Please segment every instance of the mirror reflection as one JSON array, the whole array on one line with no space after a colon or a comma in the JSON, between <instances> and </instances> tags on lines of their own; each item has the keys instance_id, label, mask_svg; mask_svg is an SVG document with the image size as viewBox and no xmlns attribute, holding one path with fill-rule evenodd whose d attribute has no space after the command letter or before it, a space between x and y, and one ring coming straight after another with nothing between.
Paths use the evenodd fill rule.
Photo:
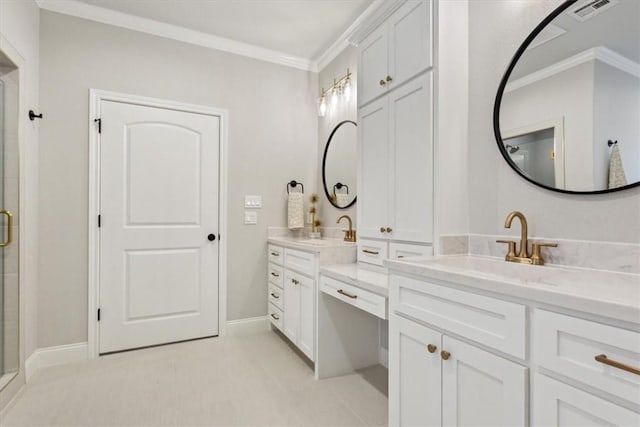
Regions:
<instances>
[{"instance_id":1,"label":"mirror reflection","mask_svg":"<svg viewBox=\"0 0 640 427\"><path fill-rule=\"evenodd\" d=\"M552 189L574 192L599 192L623 188L640 182L640 0L578 1L566 1L558 10L559 14L548 22L523 51L504 84L504 91L499 107L499 130L501 151L512 167L529 180Z\"/></svg>"},{"instance_id":2,"label":"mirror reflection","mask_svg":"<svg viewBox=\"0 0 640 427\"><path fill-rule=\"evenodd\" d=\"M352 206L356 200L357 190L356 186L357 174L357 126L354 121L346 120L339 123L332 131L325 146L323 159L322 172L325 195L333 206L342 209Z\"/></svg>"}]
</instances>

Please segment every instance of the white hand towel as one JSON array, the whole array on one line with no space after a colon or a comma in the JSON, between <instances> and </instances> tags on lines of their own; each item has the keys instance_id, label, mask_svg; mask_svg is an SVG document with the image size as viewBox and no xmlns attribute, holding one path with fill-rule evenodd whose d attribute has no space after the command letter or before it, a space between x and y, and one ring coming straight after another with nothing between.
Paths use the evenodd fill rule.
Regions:
<instances>
[{"instance_id":1,"label":"white hand towel","mask_svg":"<svg viewBox=\"0 0 640 427\"><path fill-rule=\"evenodd\" d=\"M304 193L292 192L288 194L288 229L295 229L304 228Z\"/></svg>"},{"instance_id":2,"label":"white hand towel","mask_svg":"<svg viewBox=\"0 0 640 427\"><path fill-rule=\"evenodd\" d=\"M627 182L621 157L618 145L617 144L613 146L610 157L609 174L608 188L611 189L627 185Z\"/></svg>"},{"instance_id":3,"label":"white hand towel","mask_svg":"<svg viewBox=\"0 0 640 427\"><path fill-rule=\"evenodd\" d=\"M335 195L336 197L336 202L337 206L341 207L345 207L349 204L350 200L350 198L349 194L343 193L339 193Z\"/></svg>"}]
</instances>

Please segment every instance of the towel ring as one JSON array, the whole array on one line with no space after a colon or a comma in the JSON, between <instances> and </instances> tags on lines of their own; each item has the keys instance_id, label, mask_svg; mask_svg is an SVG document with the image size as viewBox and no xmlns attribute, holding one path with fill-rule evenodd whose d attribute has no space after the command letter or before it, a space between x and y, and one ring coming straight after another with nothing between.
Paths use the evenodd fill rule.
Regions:
<instances>
[{"instance_id":1,"label":"towel ring","mask_svg":"<svg viewBox=\"0 0 640 427\"><path fill-rule=\"evenodd\" d=\"M333 186L333 191L334 195L336 194L336 190L342 190L344 187L346 190L346 194L349 194L349 189L348 185L343 184L339 182Z\"/></svg>"},{"instance_id":2,"label":"towel ring","mask_svg":"<svg viewBox=\"0 0 640 427\"><path fill-rule=\"evenodd\" d=\"M301 188L301 193L304 193L304 187L302 183L294 180L293 180L288 183L287 184L287 194L291 193L290 192L290 187L292 188L296 188L299 184Z\"/></svg>"}]
</instances>

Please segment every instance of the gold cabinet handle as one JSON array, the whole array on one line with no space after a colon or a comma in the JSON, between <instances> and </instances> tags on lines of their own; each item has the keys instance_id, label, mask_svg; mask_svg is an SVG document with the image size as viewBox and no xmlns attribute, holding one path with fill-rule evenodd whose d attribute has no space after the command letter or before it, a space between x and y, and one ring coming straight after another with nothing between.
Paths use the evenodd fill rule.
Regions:
<instances>
[{"instance_id":1,"label":"gold cabinet handle","mask_svg":"<svg viewBox=\"0 0 640 427\"><path fill-rule=\"evenodd\" d=\"M441 358L444 360L448 360L450 358L451 354L450 352L442 350L440 354L441 354Z\"/></svg>"},{"instance_id":2,"label":"gold cabinet handle","mask_svg":"<svg viewBox=\"0 0 640 427\"><path fill-rule=\"evenodd\" d=\"M380 232L382 233L386 232L386 228L384 227L380 227Z\"/></svg>"},{"instance_id":3,"label":"gold cabinet handle","mask_svg":"<svg viewBox=\"0 0 640 427\"><path fill-rule=\"evenodd\" d=\"M275 314L272 313L271 316L273 319L278 320L281 318Z\"/></svg>"},{"instance_id":4,"label":"gold cabinet handle","mask_svg":"<svg viewBox=\"0 0 640 427\"><path fill-rule=\"evenodd\" d=\"M271 255L274 256L278 256L281 255L277 252L271 252Z\"/></svg>"},{"instance_id":5,"label":"gold cabinet handle","mask_svg":"<svg viewBox=\"0 0 640 427\"><path fill-rule=\"evenodd\" d=\"M388 233L390 233L394 230L390 227L386 227L386 232Z\"/></svg>"},{"instance_id":6,"label":"gold cabinet handle","mask_svg":"<svg viewBox=\"0 0 640 427\"><path fill-rule=\"evenodd\" d=\"M279 295L275 294L276 293L271 293L271 296L276 299L279 299L280 298Z\"/></svg>"},{"instance_id":7,"label":"gold cabinet handle","mask_svg":"<svg viewBox=\"0 0 640 427\"><path fill-rule=\"evenodd\" d=\"M358 295L352 294L341 289L340 288L337 292L352 299L356 299Z\"/></svg>"},{"instance_id":8,"label":"gold cabinet handle","mask_svg":"<svg viewBox=\"0 0 640 427\"><path fill-rule=\"evenodd\" d=\"M386 81L383 79L382 79L379 81L379 85L382 86L386 85Z\"/></svg>"},{"instance_id":9,"label":"gold cabinet handle","mask_svg":"<svg viewBox=\"0 0 640 427\"><path fill-rule=\"evenodd\" d=\"M386 82L391 82L393 80L391 76L387 75L386 78Z\"/></svg>"},{"instance_id":10,"label":"gold cabinet handle","mask_svg":"<svg viewBox=\"0 0 640 427\"><path fill-rule=\"evenodd\" d=\"M372 251L367 249L363 249L362 252L365 253L375 255L379 255L379 252L375 251Z\"/></svg>"},{"instance_id":11,"label":"gold cabinet handle","mask_svg":"<svg viewBox=\"0 0 640 427\"><path fill-rule=\"evenodd\" d=\"M604 353L599 355L595 356L595 360L600 363L610 366L632 373L636 375L640 375L640 369L618 362L614 360L608 359Z\"/></svg>"},{"instance_id":12,"label":"gold cabinet handle","mask_svg":"<svg viewBox=\"0 0 640 427\"><path fill-rule=\"evenodd\" d=\"M7 210L2 210L1 209L0 214L3 214L7 216L7 237L5 242L1 243L0 244L0 248L6 247L8 246L12 243L13 239L13 216L11 212Z\"/></svg>"},{"instance_id":13,"label":"gold cabinet handle","mask_svg":"<svg viewBox=\"0 0 640 427\"><path fill-rule=\"evenodd\" d=\"M279 277L279 274L275 273L276 272L271 272L271 275L275 277Z\"/></svg>"},{"instance_id":14,"label":"gold cabinet handle","mask_svg":"<svg viewBox=\"0 0 640 427\"><path fill-rule=\"evenodd\" d=\"M295 279L291 279L291 282L296 285L300 283L299 281Z\"/></svg>"},{"instance_id":15,"label":"gold cabinet handle","mask_svg":"<svg viewBox=\"0 0 640 427\"><path fill-rule=\"evenodd\" d=\"M432 344L428 344L427 347L429 353L435 353L436 349L437 351L437 346Z\"/></svg>"}]
</instances>

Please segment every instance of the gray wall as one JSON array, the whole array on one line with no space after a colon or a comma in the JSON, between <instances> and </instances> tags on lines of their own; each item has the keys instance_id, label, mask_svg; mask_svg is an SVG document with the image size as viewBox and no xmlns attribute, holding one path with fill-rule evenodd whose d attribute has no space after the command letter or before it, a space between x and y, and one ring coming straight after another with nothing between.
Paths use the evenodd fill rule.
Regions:
<instances>
[{"instance_id":1,"label":"gray wall","mask_svg":"<svg viewBox=\"0 0 640 427\"><path fill-rule=\"evenodd\" d=\"M317 76L311 73L50 12L41 11L41 104L47 118L42 124L42 137L40 141L40 227L40 270L38 346L43 347L86 341L87 334L87 229L89 89L94 88L223 108L229 110L229 205L228 253L228 320L266 315L266 225L285 226L285 183L293 179L316 185L317 125L315 107ZM244 194L263 195L263 205L256 226L243 226Z\"/></svg>"},{"instance_id":2,"label":"gray wall","mask_svg":"<svg viewBox=\"0 0 640 427\"><path fill-rule=\"evenodd\" d=\"M345 75L348 68L352 73L352 94L349 102L339 102L337 109L329 110L325 117L318 119L318 182L317 186L320 198L319 208L321 221L325 227L346 227L346 221L337 226L336 219L345 213L352 218L354 229L356 225L356 204L347 209L338 209L331 205L324 193L322 178L322 158L327 140L334 127L343 120L352 120L357 122L357 107L356 103L357 93L357 48L349 46L319 72L319 86L327 89L333 82L333 78L339 78ZM354 163L353 168L358 166Z\"/></svg>"},{"instance_id":3,"label":"gray wall","mask_svg":"<svg viewBox=\"0 0 640 427\"><path fill-rule=\"evenodd\" d=\"M586 196L560 194L548 191L532 185L520 178L503 160L496 146L492 126L492 111L495 94L501 78L513 54L527 35L552 9L560 4L560 0L547 1L527 0L514 1L487 0L470 2L469 25L470 76L469 125L469 194L470 232L478 234L507 234L503 227L505 216L513 209L521 210L529 218L531 235L540 237L640 243L640 188L607 195Z\"/></svg>"}]
</instances>

